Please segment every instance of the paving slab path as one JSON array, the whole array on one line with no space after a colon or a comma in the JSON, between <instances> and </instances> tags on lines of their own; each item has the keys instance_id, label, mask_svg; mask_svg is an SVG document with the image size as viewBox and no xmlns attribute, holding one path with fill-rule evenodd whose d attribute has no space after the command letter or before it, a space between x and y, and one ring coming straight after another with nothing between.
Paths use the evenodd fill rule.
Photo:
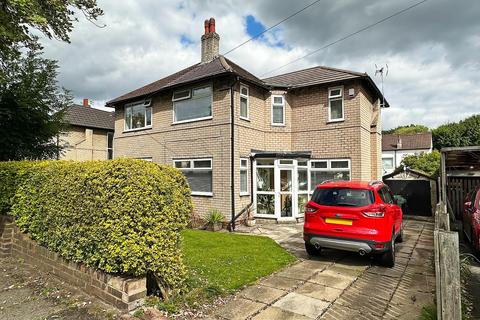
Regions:
<instances>
[{"instance_id":1,"label":"paving slab path","mask_svg":"<svg viewBox=\"0 0 480 320\"><path fill-rule=\"evenodd\" d=\"M320 257L311 258L305 253L302 232L302 224L286 225L277 224L257 226L253 228L243 228L238 231L271 237L298 258L299 262L242 290L230 302L213 312L212 319L253 319L257 320L288 319L298 320L319 319L418 319L422 308L434 304L435 280L433 258L433 222L428 219L405 218L404 243L397 245L395 268L386 268L378 265L369 257L362 257L356 254L335 250L323 249Z\"/></svg>"}]
</instances>

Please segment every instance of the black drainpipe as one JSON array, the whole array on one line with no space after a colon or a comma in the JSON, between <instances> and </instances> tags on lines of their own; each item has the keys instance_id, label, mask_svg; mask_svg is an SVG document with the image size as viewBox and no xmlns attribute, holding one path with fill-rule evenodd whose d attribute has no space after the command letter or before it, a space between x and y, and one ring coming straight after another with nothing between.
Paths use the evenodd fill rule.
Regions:
<instances>
[{"instance_id":1,"label":"black drainpipe","mask_svg":"<svg viewBox=\"0 0 480 320\"><path fill-rule=\"evenodd\" d=\"M235 143L234 136L234 120L235 116L234 101L234 87L238 81L238 76L230 87L230 104L231 128L230 140L231 146L231 204L231 215L232 219L231 224L231 230L232 232L235 228L235 194L234 173L235 167L234 150L235 152L234 143Z\"/></svg>"}]
</instances>

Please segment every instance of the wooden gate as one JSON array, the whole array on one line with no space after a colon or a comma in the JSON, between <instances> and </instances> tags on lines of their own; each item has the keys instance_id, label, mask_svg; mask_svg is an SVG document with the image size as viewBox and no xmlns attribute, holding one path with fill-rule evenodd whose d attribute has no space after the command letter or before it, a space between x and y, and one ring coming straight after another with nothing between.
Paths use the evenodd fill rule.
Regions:
<instances>
[{"instance_id":1,"label":"wooden gate","mask_svg":"<svg viewBox=\"0 0 480 320\"><path fill-rule=\"evenodd\" d=\"M457 219L461 219L463 210L464 199L467 193L473 190L475 187L480 185L480 177L465 177L448 177L446 189L447 193L447 198L452 211Z\"/></svg>"}]
</instances>

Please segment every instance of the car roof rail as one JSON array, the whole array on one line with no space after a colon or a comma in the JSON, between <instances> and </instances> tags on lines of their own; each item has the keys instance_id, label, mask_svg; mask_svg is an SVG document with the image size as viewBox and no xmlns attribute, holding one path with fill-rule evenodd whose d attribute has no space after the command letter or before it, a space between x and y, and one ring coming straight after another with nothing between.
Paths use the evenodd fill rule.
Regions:
<instances>
[{"instance_id":1,"label":"car roof rail","mask_svg":"<svg viewBox=\"0 0 480 320\"><path fill-rule=\"evenodd\" d=\"M376 184L383 184L383 182L378 180L372 180L374 181L370 181L369 184L371 186L375 185Z\"/></svg>"},{"instance_id":2,"label":"car roof rail","mask_svg":"<svg viewBox=\"0 0 480 320\"><path fill-rule=\"evenodd\" d=\"M321 184L330 183L328 182L332 182L335 180L329 179L327 180L325 180L320 183Z\"/></svg>"}]
</instances>

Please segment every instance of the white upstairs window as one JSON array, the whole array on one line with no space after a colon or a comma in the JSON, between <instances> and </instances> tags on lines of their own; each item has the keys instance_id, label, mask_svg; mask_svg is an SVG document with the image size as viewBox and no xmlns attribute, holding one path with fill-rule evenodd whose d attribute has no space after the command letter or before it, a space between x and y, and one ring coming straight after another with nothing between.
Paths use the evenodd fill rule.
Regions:
<instances>
[{"instance_id":1,"label":"white upstairs window","mask_svg":"<svg viewBox=\"0 0 480 320\"><path fill-rule=\"evenodd\" d=\"M150 128L152 125L152 117L151 100L147 100L143 101L131 103L125 105L124 115L125 123L125 131L132 130L137 130L146 128Z\"/></svg>"},{"instance_id":2,"label":"white upstairs window","mask_svg":"<svg viewBox=\"0 0 480 320\"><path fill-rule=\"evenodd\" d=\"M284 96L282 95L272 95L272 125L277 126L281 126L285 125L285 107Z\"/></svg>"},{"instance_id":3,"label":"white upstairs window","mask_svg":"<svg viewBox=\"0 0 480 320\"><path fill-rule=\"evenodd\" d=\"M328 105L329 103L328 112L328 120L331 122L340 121L344 121L344 106L343 91L343 87L336 87L334 88L329 88L328 93Z\"/></svg>"},{"instance_id":4,"label":"white upstairs window","mask_svg":"<svg viewBox=\"0 0 480 320\"><path fill-rule=\"evenodd\" d=\"M240 118L245 120L249 120L249 88L241 84L240 89Z\"/></svg>"}]
</instances>

